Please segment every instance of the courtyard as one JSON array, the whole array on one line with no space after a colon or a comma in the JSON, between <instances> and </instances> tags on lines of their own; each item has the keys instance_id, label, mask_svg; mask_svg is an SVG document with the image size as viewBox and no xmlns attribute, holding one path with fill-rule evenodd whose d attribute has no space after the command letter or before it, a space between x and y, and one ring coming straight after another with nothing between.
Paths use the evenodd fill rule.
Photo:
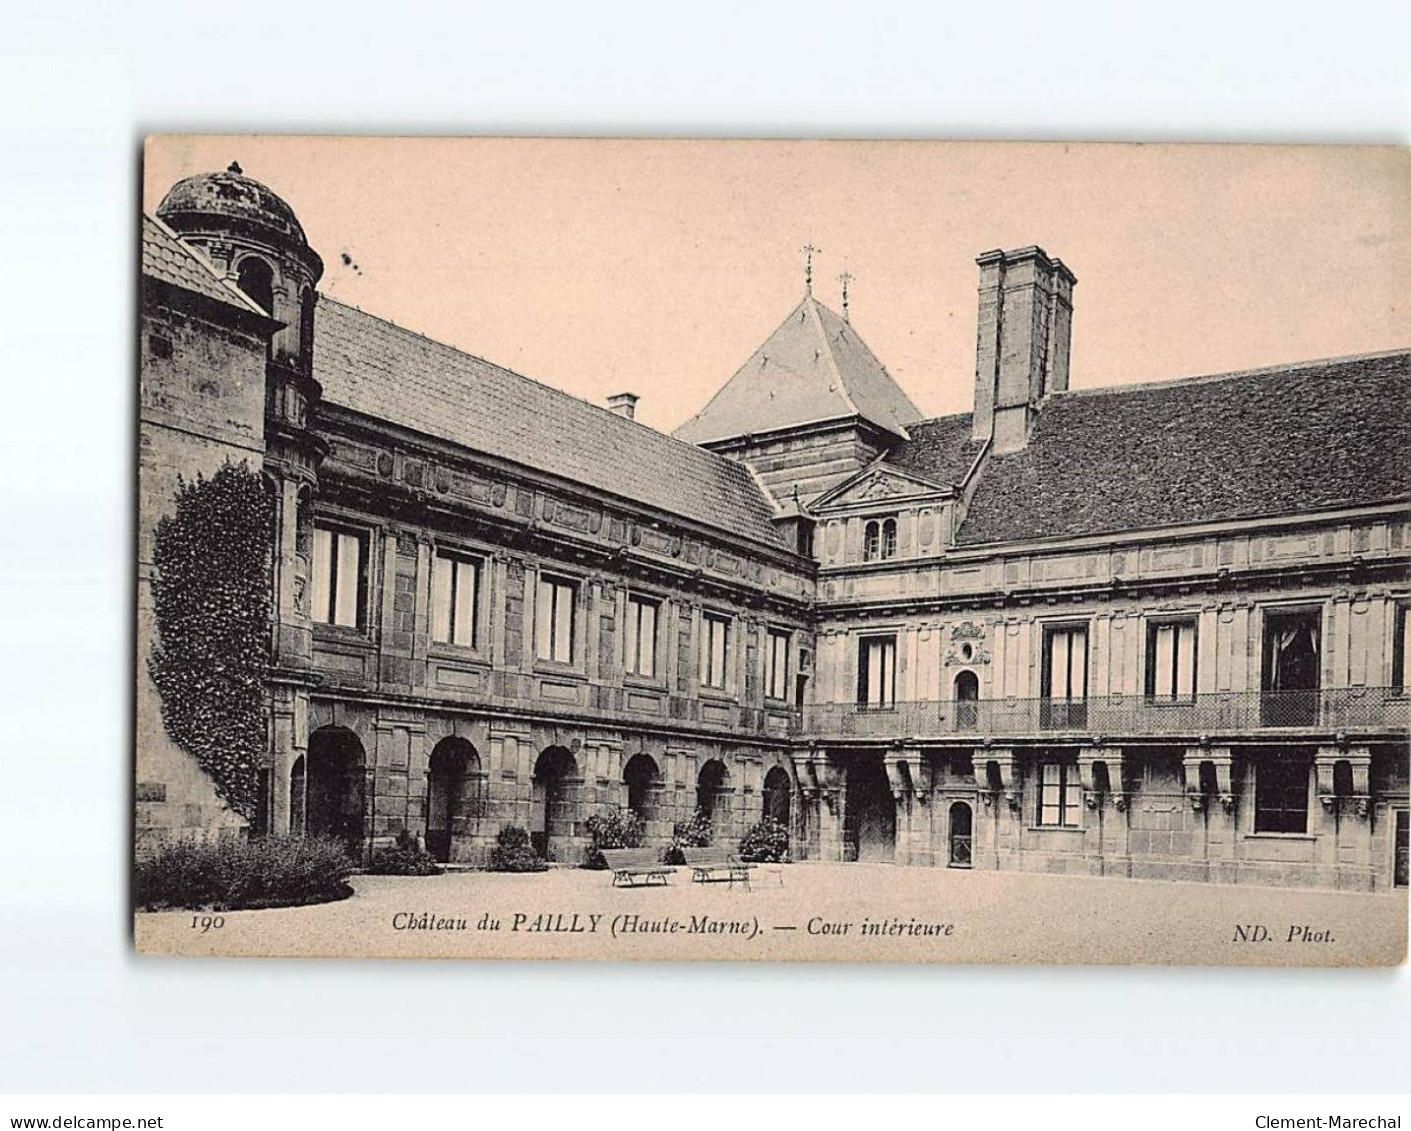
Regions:
<instances>
[{"instance_id":1,"label":"courtyard","mask_svg":"<svg viewBox=\"0 0 1411 1131\"><path fill-rule=\"evenodd\" d=\"M614 888L609 873L562 867L534 875L460 871L427 878L353 876L354 896L340 902L295 908L213 914L171 911L135 915L135 942L142 953L184 955L572 959L902 961L1009 964L1034 962L1294 966L1392 965L1404 961L1407 941L1407 892L1371 893L1110 879L1025 873L805 863L758 869L751 886L692 883L689 869L678 868L664 887Z\"/></svg>"}]
</instances>

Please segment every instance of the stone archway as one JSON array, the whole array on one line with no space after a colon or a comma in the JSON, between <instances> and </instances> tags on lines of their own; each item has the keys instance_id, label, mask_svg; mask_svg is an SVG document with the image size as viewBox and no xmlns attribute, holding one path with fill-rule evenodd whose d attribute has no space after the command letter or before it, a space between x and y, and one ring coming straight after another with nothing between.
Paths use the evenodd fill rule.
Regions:
<instances>
[{"instance_id":1,"label":"stone archway","mask_svg":"<svg viewBox=\"0 0 1411 1131\"><path fill-rule=\"evenodd\" d=\"M577 830L577 791L580 781L577 763L572 753L563 746L549 746L539 756L535 765L532 781L530 829L531 841L537 853L545 860L566 860Z\"/></svg>"},{"instance_id":2,"label":"stone archway","mask_svg":"<svg viewBox=\"0 0 1411 1131\"><path fill-rule=\"evenodd\" d=\"M309 836L329 836L342 842L354 860L361 860L365 839L365 756L361 742L353 732L342 727L330 726L317 730L310 736L305 781L303 816L304 833Z\"/></svg>"},{"instance_id":3,"label":"stone archway","mask_svg":"<svg viewBox=\"0 0 1411 1131\"><path fill-rule=\"evenodd\" d=\"M713 832L717 834L728 834L733 831L730 826L730 796L732 792L729 770L721 759L710 759L703 764L698 774L696 804L697 810L709 818Z\"/></svg>"},{"instance_id":4,"label":"stone archway","mask_svg":"<svg viewBox=\"0 0 1411 1131\"><path fill-rule=\"evenodd\" d=\"M463 738L452 736L441 740L432 751L429 762L427 803L426 846L429 853L441 862L448 862L455 858L455 843L473 833L472 823L479 814L480 760L474 746Z\"/></svg>"},{"instance_id":5,"label":"stone archway","mask_svg":"<svg viewBox=\"0 0 1411 1131\"><path fill-rule=\"evenodd\" d=\"M857 753L847 766L844 793L844 860L860 862L894 862L896 851L896 805L881 754Z\"/></svg>"},{"instance_id":6,"label":"stone archway","mask_svg":"<svg viewBox=\"0 0 1411 1131\"><path fill-rule=\"evenodd\" d=\"M763 802L762 815L773 819L788 829L791 827L792 784L789 774L781 766L774 766L764 777L762 793Z\"/></svg>"},{"instance_id":7,"label":"stone archway","mask_svg":"<svg viewBox=\"0 0 1411 1131\"><path fill-rule=\"evenodd\" d=\"M955 801L950 805L948 815L948 866L955 868L970 868L973 862L973 809L966 801Z\"/></svg>"},{"instance_id":8,"label":"stone archway","mask_svg":"<svg viewBox=\"0 0 1411 1131\"><path fill-rule=\"evenodd\" d=\"M659 769L654 759L645 753L639 753L632 756L624 766L623 779L626 791L626 807L646 824L656 819L657 795L661 781Z\"/></svg>"}]
</instances>

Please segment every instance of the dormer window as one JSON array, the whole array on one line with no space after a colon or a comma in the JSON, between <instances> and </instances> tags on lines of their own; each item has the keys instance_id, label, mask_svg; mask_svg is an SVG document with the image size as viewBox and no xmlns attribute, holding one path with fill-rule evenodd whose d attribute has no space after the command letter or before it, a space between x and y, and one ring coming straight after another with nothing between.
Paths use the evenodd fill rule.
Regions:
<instances>
[{"instance_id":1,"label":"dormer window","mask_svg":"<svg viewBox=\"0 0 1411 1131\"><path fill-rule=\"evenodd\" d=\"M867 522L864 529L864 561L886 560L895 557L897 552L897 522L895 518L888 518L880 521L876 520Z\"/></svg>"}]
</instances>

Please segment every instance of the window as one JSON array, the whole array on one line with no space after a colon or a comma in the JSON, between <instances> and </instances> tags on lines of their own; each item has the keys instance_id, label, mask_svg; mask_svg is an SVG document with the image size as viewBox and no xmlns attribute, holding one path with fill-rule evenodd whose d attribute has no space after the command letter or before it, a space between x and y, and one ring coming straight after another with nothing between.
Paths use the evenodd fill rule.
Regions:
<instances>
[{"instance_id":1,"label":"window","mask_svg":"<svg viewBox=\"0 0 1411 1131\"><path fill-rule=\"evenodd\" d=\"M273 271L269 264L256 256L248 256L238 264L236 278L238 288L269 314L273 314Z\"/></svg>"},{"instance_id":2,"label":"window","mask_svg":"<svg viewBox=\"0 0 1411 1131\"><path fill-rule=\"evenodd\" d=\"M1316 724L1319 712L1321 614L1319 610L1267 611L1263 626L1263 657L1261 715L1261 725L1273 727L1307 726Z\"/></svg>"},{"instance_id":3,"label":"window","mask_svg":"<svg viewBox=\"0 0 1411 1131\"><path fill-rule=\"evenodd\" d=\"M315 622L346 627L357 627L361 624L365 590L365 539L361 534L325 527L315 527L312 559L313 581L312 617Z\"/></svg>"},{"instance_id":4,"label":"window","mask_svg":"<svg viewBox=\"0 0 1411 1131\"><path fill-rule=\"evenodd\" d=\"M538 658L555 662L572 663L574 655L574 632L576 588L573 583L541 576L538 585L536 615Z\"/></svg>"},{"instance_id":5,"label":"window","mask_svg":"<svg viewBox=\"0 0 1411 1131\"><path fill-rule=\"evenodd\" d=\"M1076 765L1060 762L1041 762L1038 768L1038 802L1037 823L1042 826L1059 827L1080 827L1081 785Z\"/></svg>"},{"instance_id":6,"label":"window","mask_svg":"<svg viewBox=\"0 0 1411 1131\"><path fill-rule=\"evenodd\" d=\"M432 562L432 629L434 641L472 647L476 645L478 633L479 566L476 561L439 552Z\"/></svg>"},{"instance_id":7,"label":"window","mask_svg":"<svg viewBox=\"0 0 1411 1131\"><path fill-rule=\"evenodd\" d=\"M1045 629L1042 674L1041 726L1049 727L1080 727L1086 725L1087 631L1086 626L1056 626Z\"/></svg>"},{"instance_id":8,"label":"window","mask_svg":"<svg viewBox=\"0 0 1411 1131\"><path fill-rule=\"evenodd\" d=\"M881 558L890 559L896 556L897 550L897 521L893 518L888 518L882 522L881 539Z\"/></svg>"},{"instance_id":9,"label":"window","mask_svg":"<svg viewBox=\"0 0 1411 1131\"><path fill-rule=\"evenodd\" d=\"M859 643L857 701L860 706L875 708L889 708L895 704L896 636L862 638Z\"/></svg>"},{"instance_id":10,"label":"window","mask_svg":"<svg viewBox=\"0 0 1411 1131\"><path fill-rule=\"evenodd\" d=\"M730 620L727 616L711 613L704 613L701 620L700 661L700 682L705 687L724 689L727 683Z\"/></svg>"},{"instance_id":11,"label":"window","mask_svg":"<svg viewBox=\"0 0 1411 1131\"><path fill-rule=\"evenodd\" d=\"M1309 783L1309 767L1305 760L1269 757L1260 761L1256 767L1254 832L1306 833L1307 827Z\"/></svg>"},{"instance_id":12,"label":"window","mask_svg":"<svg viewBox=\"0 0 1411 1131\"><path fill-rule=\"evenodd\" d=\"M655 602L639 596L629 596L627 601L626 648L626 668L629 673L651 678L656 675L655 659L659 605Z\"/></svg>"},{"instance_id":13,"label":"window","mask_svg":"<svg viewBox=\"0 0 1411 1131\"><path fill-rule=\"evenodd\" d=\"M768 634L769 647L767 669L766 696L772 699L781 700L787 698L788 680L789 636L787 631L771 629Z\"/></svg>"},{"instance_id":14,"label":"window","mask_svg":"<svg viewBox=\"0 0 1411 1131\"><path fill-rule=\"evenodd\" d=\"M896 556L897 548L897 523L895 518L890 518L880 521L868 521L864 528L863 556L865 561L889 559Z\"/></svg>"},{"instance_id":15,"label":"window","mask_svg":"<svg viewBox=\"0 0 1411 1131\"><path fill-rule=\"evenodd\" d=\"M1411 650L1411 611L1405 604L1398 604L1395 609L1392 674L1392 686L1404 692L1411 692L1411 672L1408 668L1407 660Z\"/></svg>"},{"instance_id":16,"label":"window","mask_svg":"<svg viewBox=\"0 0 1411 1131\"><path fill-rule=\"evenodd\" d=\"M1194 695L1196 664L1196 625L1194 620L1148 624L1147 638L1146 695L1153 700L1191 699Z\"/></svg>"}]
</instances>

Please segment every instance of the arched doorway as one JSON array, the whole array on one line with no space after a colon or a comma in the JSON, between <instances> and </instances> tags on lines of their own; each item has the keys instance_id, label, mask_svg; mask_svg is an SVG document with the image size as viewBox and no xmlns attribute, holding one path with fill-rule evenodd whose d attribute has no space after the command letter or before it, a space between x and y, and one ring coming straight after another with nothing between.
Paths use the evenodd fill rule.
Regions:
<instances>
[{"instance_id":1,"label":"arched doorway","mask_svg":"<svg viewBox=\"0 0 1411 1131\"><path fill-rule=\"evenodd\" d=\"M638 753L628 760L624 768L623 776L627 797L627 808L645 823L653 819L655 815L655 791L659 784L660 777L657 765L649 755Z\"/></svg>"},{"instance_id":2,"label":"arched doorway","mask_svg":"<svg viewBox=\"0 0 1411 1131\"><path fill-rule=\"evenodd\" d=\"M973 730L977 728L979 719L979 680L973 671L962 671L956 676L954 684L956 729L961 730Z\"/></svg>"},{"instance_id":3,"label":"arched doorway","mask_svg":"<svg viewBox=\"0 0 1411 1131\"><path fill-rule=\"evenodd\" d=\"M354 860L361 860L364 837L364 751L356 735L342 727L324 727L310 736L306 780L304 815L305 831L309 836L330 836L343 842Z\"/></svg>"},{"instance_id":4,"label":"arched doorway","mask_svg":"<svg viewBox=\"0 0 1411 1131\"><path fill-rule=\"evenodd\" d=\"M776 766L766 774L763 784L763 815L776 821L786 828L790 828L792 788L788 773L782 767Z\"/></svg>"},{"instance_id":5,"label":"arched doorway","mask_svg":"<svg viewBox=\"0 0 1411 1131\"><path fill-rule=\"evenodd\" d=\"M718 832L728 832L730 783L728 770L720 759L710 759L704 763L698 775L697 794L697 809L709 818L713 829Z\"/></svg>"},{"instance_id":6,"label":"arched doorway","mask_svg":"<svg viewBox=\"0 0 1411 1131\"><path fill-rule=\"evenodd\" d=\"M468 822L476 815L476 792L479 782L479 758L472 744L460 737L448 737L441 740L432 751L429 763L427 809L426 846L429 853L441 862L451 861L454 838L469 834Z\"/></svg>"},{"instance_id":7,"label":"arched doorway","mask_svg":"<svg viewBox=\"0 0 1411 1131\"><path fill-rule=\"evenodd\" d=\"M949 807L949 849L948 866L958 868L970 868L973 857L973 814L970 804L958 800Z\"/></svg>"},{"instance_id":8,"label":"arched doorway","mask_svg":"<svg viewBox=\"0 0 1411 1131\"><path fill-rule=\"evenodd\" d=\"M890 785L881 756L874 754L857 754L847 767L844 804L844 859L861 862L893 862L895 858L896 830L896 809Z\"/></svg>"},{"instance_id":9,"label":"arched doorway","mask_svg":"<svg viewBox=\"0 0 1411 1131\"><path fill-rule=\"evenodd\" d=\"M576 808L573 790L578 780L578 768L572 753L562 746L550 746L540 754L535 765L532 782L530 833L533 846L542 859L551 860L561 857L575 831Z\"/></svg>"}]
</instances>

